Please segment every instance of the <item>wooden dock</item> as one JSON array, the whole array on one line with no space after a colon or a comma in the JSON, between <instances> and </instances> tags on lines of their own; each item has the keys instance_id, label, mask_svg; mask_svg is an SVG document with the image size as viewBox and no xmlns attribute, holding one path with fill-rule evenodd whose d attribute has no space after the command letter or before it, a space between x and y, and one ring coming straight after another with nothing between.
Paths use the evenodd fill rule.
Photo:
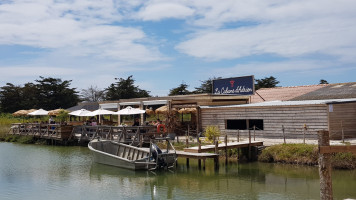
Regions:
<instances>
[{"instance_id":1,"label":"wooden dock","mask_svg":"<svg viewBox=\"0 0 356 200\"><path fill-rule=\"evenodd\" d=\"M201 168L201 160L203 160L203 167L205 170L205 160L208 158L212 158L214 159L215 167L219 168L218 167L219 158L219 154L211 153L198 153L190 152L180 151L176 151L177 156L179 157L186 158L186 164L188 168L189 166L189 159L198 159L198 167Z\"/></svg>"},{"instance_id":2,"label":"wooden dock","mask_svg":"<svg viewBox=\"0 0 356 200\"><path fill-rule=\"evenodd\" d=\"M232 149L248 147L255 146L263 146L263 142L261 141L250 141L252 142L247 141L245 142L238 142L222 143L218 144L218 150ZM198 153L215 151L216 147L215 145L205 145L199 147L199 146L187 148L184 148L184 152Z\"/></svg>"}]
</instances>

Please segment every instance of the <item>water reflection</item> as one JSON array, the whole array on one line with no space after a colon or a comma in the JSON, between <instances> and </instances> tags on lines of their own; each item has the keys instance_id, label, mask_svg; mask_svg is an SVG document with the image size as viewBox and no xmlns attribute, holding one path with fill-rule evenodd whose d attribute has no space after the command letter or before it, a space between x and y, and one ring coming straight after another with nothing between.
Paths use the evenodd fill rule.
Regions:
<instances>
[{"instance_id":1,"label":"water reflection","mask_svg":"<svg viewBox=\"0 0 356 200\"><path fill-rule=\"evenodd\" d=\"M186 167L185 159L179 159L179 165L175 171L135 171L93 163L88 149L84 147L62 147L31 145L20 145L8 143L0 143L0 199L48 199L49 195L53 199L138 199L319 199L319 180L317 167L309 167L278 164L254 163L239 163L232 161L226 166L223 161L218 171L214 170L214 164L212 160L207 160L205 170L199 170L196 160L190 160L190 168ZM335 199L350 198L356 198L356 171L347 171L333 170L333 185Z\"/></svg>"}]
</instances>

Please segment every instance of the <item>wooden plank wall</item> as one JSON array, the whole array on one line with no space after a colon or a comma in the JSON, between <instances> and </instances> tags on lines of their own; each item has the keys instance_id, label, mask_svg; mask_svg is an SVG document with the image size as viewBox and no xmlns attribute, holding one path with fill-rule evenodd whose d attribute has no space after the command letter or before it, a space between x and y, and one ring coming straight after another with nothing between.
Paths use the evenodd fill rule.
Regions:
<instances>
[{"instance_id":1,"label":"wooden plank wall","mask_svg":"<svg viewBox=\"0 0 356 200\"><path fill-rule=\"evenodd\" d=\"M356 138L356 103L343 103L341 104L332 104L333 108L333 112L329 112L329 125L330 139L341 139L342 132L342 128L343 126L344 134L345 138Z\"/></svg>"},{"instance_id":2,"label":"wooden plank wall","mask_svg":"<svg viewBox=\"0 0 356 200\"><path fill-rule=\"evenodd\" d=\"M286 138L303 138L303 128L305 123L307 127L306 134L306 138L316 139L318 130L328 130L328 111L326 105L311 105L305 106L280 106L260 107L228 108L207 108L201 109L202 116L202 127L204 130L207 125L214 125L218 126L222 133L231 136L237 136L237 130L225 130L225 121L229 119L263 119L264 125L264 130L256 130L256 136L271 138L283 138L282 125L284 126L285 130ZM245 130L240 131L240 135L247 136L249 131ZM250 134L254 134L252 130Z\"/></svg>"}]
</instances>

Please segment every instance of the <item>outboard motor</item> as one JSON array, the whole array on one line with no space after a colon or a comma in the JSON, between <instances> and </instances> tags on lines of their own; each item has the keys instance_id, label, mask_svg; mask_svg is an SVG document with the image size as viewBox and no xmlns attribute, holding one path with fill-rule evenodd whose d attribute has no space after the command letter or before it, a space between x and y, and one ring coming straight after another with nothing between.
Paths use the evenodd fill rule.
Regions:
<instances>
[{"instance_id":1,"label":"outboard motor","mask_svg":"<svg viewBox=\"0 0 356 200\"><path fill-rule=\"evenodd\" d=\"M162 151L156 144L152 143L151 146L151 152L152 156L151 159L154 159L156 161L158 169L159 168L160 168L166 165L164 159L162 159L160 155L162 154Z\"/></svg>"}]
</instances>

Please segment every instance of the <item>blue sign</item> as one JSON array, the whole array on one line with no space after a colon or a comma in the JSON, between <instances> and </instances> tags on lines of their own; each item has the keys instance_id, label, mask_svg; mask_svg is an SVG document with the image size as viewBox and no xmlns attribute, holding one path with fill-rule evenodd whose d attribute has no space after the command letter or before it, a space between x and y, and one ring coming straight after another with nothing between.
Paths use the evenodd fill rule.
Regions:
<instances>
[{"instance_id":1,"label":"blue sign","mask_svg":"<svg viewBox=\"0 0 356 200\"><path fill-rule=\"evenodd\" d=\"M254 93L254 76L243 76L245 77L240 77L221 79L213 80L213 94L216 95L253 95Z\"/></svg>"}]
</instances>

